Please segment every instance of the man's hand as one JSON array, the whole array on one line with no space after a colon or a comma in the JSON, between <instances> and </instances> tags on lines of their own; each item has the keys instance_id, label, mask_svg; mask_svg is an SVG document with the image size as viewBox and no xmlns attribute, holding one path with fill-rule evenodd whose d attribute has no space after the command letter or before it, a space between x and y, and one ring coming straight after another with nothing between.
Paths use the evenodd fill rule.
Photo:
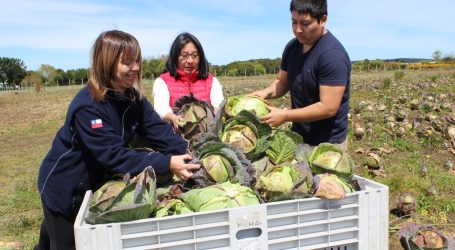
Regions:
<instances>
[{"instance_id":1,"label":"man's hand","mask_svg":"<svg viewBox=\"0 0 455 250\"><path fill-rule=\"evenodd\" d=\"M257 91L256 91L249 94L247 95L250 96L255 96L261 98L265 100L268 96L269 95L267 90L265 89Z\"/></svg>"},{"instance_id":2,"label":"man's hand","mask_svg":"<svg viewBox=\"0 0 455 250\"><path fill-rule=\"evenodd\" d=\"M290 111L286 109L282 109L270 106L266 106L270 109L270 113L267 114L259 118L261 122L263 122L267 123L271 126L273 127L277 127L286 122L287 114Z\"/></svg>"}]
</instances>

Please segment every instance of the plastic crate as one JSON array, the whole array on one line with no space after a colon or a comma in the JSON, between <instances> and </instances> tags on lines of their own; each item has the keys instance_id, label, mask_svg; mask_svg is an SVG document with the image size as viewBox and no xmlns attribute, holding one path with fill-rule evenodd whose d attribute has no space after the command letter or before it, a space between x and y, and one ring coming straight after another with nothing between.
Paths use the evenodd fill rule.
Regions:
<instances>
[{"instance_id":1,"label":"plastic crate","mask_svg":"<svg viewBox=\"0 0 455 250\"><path fill-rule=\"evenodd\" d=\"M310 249L339 250L383 250L388 249L388 187L376 182L356 176L355 178L364 180L366 189L349 194L344 199L332 200L313 198L283 201L208 212L201 212L184 215L145 219L128 222L105 224L91 225L84 222L88 207L91 191L87 192L75 222L75 236L77 249L85 250L118 249L161 249L165 250L178 249L258 249L262 250L273 249Z\"/></svg>"}]
</instances>

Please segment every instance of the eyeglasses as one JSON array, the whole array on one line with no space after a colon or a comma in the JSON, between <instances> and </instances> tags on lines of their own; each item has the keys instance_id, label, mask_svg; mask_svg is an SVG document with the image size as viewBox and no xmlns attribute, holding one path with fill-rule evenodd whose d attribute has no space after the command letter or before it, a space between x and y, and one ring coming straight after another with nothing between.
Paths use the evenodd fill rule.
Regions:
<instances>
[{"instance_id":1,"label":"eyeglasses","mask_svg":"<svg viewBox=\"0 0 455 250\"><path fill-rule=\"evenodd\" d=\"M199 59L199 54L197 53L184 53L186 54L181 54L179 57L185 60L188 60L189 58L190 57L195 60Z\"/></svg>"}]
</instances>

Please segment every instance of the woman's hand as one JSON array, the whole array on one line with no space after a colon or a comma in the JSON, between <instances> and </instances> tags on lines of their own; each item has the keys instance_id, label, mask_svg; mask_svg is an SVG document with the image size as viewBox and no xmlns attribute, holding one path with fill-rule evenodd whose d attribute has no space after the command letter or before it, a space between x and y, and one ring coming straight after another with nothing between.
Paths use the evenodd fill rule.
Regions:
<instances>
[{"instance_id":1,"label":"woman's hand","mask_svg":"<svg viewBox=\"0 0 455 250\"><path fill-rule=\"evenodd\" d=\"M192 160L192 156L188 154L184 154L184 155L173 156L171 157L170 166L169 165L170 170L178 179L182 181L187 179L193 176L193 174L192 170L195 170L200 168L200 164L189 164L184 162Z\"/></svg>"},{"instance_id":2,"label":"woman's hand","mask_svg":"<svg viewBox=\"0 0 455 250\"><path fill-rule=\"evenodd\" d=\"M176 115L172 113L168 113L163 119L167 121L174 127L175 131L179 131L179 122L181 122L183 121L183 117Z\"/></svg>"}]
</instances>

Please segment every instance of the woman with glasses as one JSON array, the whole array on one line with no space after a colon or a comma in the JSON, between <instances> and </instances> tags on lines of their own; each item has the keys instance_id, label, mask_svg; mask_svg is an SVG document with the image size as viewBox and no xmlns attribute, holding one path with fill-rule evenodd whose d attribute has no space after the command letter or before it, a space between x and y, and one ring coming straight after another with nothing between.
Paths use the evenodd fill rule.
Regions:
<instances>
[{"instance_id":1,"label":"woman with glasses","mask_svg":"<svg viewBox=\"0 0 455 250\"><path fill-rule=\"evenodd\" d=\"M206 101L212 105L217 113L220 104L224 99L221 85L217 79L209 72L209 66L202 47L200 43L196 37L189 33L182 33L177 36L172 44L167 62L165 66L165 73L161 74L155 81L153 87L152 96L154 100L154 108L161 118L171 123L177 131L179 121L184 119L174 114L172 109L176 100L185 95L193 94L197 99Z\"/></svg>"}]
</instances>

